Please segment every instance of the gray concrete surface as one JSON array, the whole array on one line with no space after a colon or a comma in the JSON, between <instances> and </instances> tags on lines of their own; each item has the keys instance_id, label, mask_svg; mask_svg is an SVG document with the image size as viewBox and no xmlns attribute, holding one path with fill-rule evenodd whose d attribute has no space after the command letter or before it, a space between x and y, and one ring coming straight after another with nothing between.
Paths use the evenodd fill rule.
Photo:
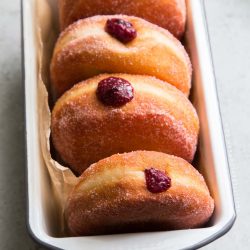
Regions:
<instances>
[{"instance_id":1,"label":"gray concrete surface","mask_svg":"<svg viewBox=\"0 0 250 250\"><path fill-rule=\"evenodd\" d=\"M250 189L249 185L250 179L250 135L249 131L250 115L250 30L250 0L206 0L206 6L216 74L218 83L218 88L221 105L224 126L226 127L226 134L230 163L232 170L237 207L238 217L233 229L226 235L203 249L249 249L250 241L250 224L249 220L250 202ZM0 94L0 249L43 249L29 238L25 225L26 206L25 195L25 167L24 144L24 130L23 89L21 73L20 23L20 7L19 0L0 0L0 7Z\"/></svg>"},{"instance_id":2,"label":"gray concrete surface","mask_svg":"<svg viewBox=\"0 0 250 250\"><path fill-rule=\"evenodd\" d=\"M250 23L250 0L206 0L206 6L215 70L217 79L219 96L224 127L226 128L226 141L228 150L231 169L238 217L234 226L230 232L223 237L203 249L250 249L250 221L248 217L250 209L250 189L249 185L250 179L250 142L250 134L249 130L250 124L250 46L250 31L249 27Z\"/></svg>"}]
</instances>

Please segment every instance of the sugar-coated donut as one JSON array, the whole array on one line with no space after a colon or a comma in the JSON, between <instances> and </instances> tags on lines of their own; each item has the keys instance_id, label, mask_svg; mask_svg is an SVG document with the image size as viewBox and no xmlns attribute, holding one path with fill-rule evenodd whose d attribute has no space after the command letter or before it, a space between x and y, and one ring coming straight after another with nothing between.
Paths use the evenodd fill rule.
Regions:
<instances>
[{"instance_id":1,"label":"sugar-coated donut","mask_svg":"<svg viewBox=\"0 0 250 250\"><path fill-rule=\"evenodd\" d=\"M202 175L193 167L187 162L181 158L158 152L148 151L136 151L128 153L114 155L91 165L81 176L78 183L71 193L66 204L65 217L70 233L75 236L84 235L91 235L142 231L182 229L196 228L202 226L208 221L212 214L214 209L214 202L210 194ZM157 191L151 190L150 186L158 187Z\"/></svg>"},{"instance_id":2,"label":"sugar-coated donut","mask_svg":"<svg viewBox=\"0 0 250 250\"><path fill-rule=\"evenodd\" d=\"M181 38L183 34L185 29L186 17L186 7L185 0L115 0L59 0L59 8L61 29L65 28L70 24L80 19L97 15L101 15L122 14L140 17L150 22L158 25L168 30L175 36L178 38Z\"/></svg>"},{"instance_id":3,"label":"sugar-coated donut","mask_svg":"<svg viewBox=\"0 0 250 250\"><path fill-rule=\"evenodd\" d=\"M187 95L189 94L191 83L191 74L192 72L190 60L182 44L167 31L140 18L126 16L117 15L113 16L97 16L77 21L66 29L60 36L55 46L51 64L51 76L52 88L55 96L59 96L69 89L75 84L90 77L103 73L127 73L154 76L175 86ZM107 21L116 19L122 20L130 25L131 24L137 35L130 42L126 43L122 42L107 31Z\"/></svg>"},{"instance_id":4,"label":"sugar-coated donut","mask_svg":"<svg viewBox=\"0 0 250 250\"><path fill-rule=\"evenodd\" d=\"M76 85L62 96L56 103L52 112L52 120L51 124L52 132L52 140L55 148L61 157L71 168L75 173L80 174L89 166L93 163L101 159L117 153L127 152L137 150L147 150L160 151L182 157L188 161L192 161L196 148L199 126L199 121L195 110L191 103L183 93L171 85L153 77L136 75L122 74L103 74L87 80Z\"/></svg>"}]
</instances>

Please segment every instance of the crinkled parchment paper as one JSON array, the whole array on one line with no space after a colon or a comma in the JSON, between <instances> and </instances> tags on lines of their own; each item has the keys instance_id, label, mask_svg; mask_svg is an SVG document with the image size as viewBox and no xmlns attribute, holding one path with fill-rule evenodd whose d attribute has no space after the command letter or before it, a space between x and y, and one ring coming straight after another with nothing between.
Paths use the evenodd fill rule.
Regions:
<instances>
[{"instance_id":1,"label":"crinkled parchment paper","mask_svg":"<svg viewBox=\"0 0 250 250\"><path fill-rule=\"evenodd\" d=\"M49 172L53 188L54 195L57 203L59 204L59 210L61 223L60 227L62 231L59 233L63 234L64 228L63 211L65 203L69 193L77 182L77 178L70 169L61 165L51 157L50 144L50 122L51 114L49 106L49 97L48 90L50 89L49 70L50 61L54 45L58 35L58 27L57 0L42 0L40 1L36 1L37 6L36 7L37 12L36 15L37 46L38 60L38 74L37 78L38 90L38 102L39 122L40 140L43 157Z\"/></svg>"}]
</instances>

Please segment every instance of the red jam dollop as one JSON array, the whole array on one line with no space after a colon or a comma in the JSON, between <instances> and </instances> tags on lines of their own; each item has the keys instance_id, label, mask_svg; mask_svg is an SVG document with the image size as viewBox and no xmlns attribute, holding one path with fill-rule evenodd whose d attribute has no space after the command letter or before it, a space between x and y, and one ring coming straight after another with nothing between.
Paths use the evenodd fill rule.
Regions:
<instances>
[{"instance_id":1,"label":"red jam dollop","mask_svg":"<svg viewBox=\"0 0 250 250\"><path fill-rule=\"evenodd\" d=\"M114 77L111 77L101 80L98 85L96 94L98 99L104 104L108 106L113 106L118 107L124 105L132 100L134 96L134 90L131 84L126 80L121 78Z\"/></svg>"},{"instance_id":2,"label":"red jam dollop","mask_svg":"<svg viewBox=\"0 0 250 250\"><path fill-rule=\"evenodd\" d=\"M151 169L145 169L145 171L146 185L148 190L153 193L159 193L165 191L171 187L171 178L166 175L163 171L158 170L154 168L149 168Z\"/></svg>"},{"instance_id":3,"label":"red jam dollop","mask_svg":"<svg viewBox=\"0 0 250 250\"><path fill-rule=\"evenodd\" d=\"M120 41L124 43L127 43L135 39L137 35L137 33L135 29L131 23L122 19L117 18L113 18L107 20L105 29L107 33L114 37Z\"/></svg>"}]
</instances>

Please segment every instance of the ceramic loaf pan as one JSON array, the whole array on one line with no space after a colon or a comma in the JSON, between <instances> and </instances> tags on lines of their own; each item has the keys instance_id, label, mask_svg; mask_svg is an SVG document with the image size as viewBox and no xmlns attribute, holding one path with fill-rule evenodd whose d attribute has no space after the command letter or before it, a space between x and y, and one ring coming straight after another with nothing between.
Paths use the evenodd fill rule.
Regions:
<instances>
[{"instance_id":1,"label":"ceramic loaf pan","mask_svg":"<svg viewBox=\"0 0 250 250\"><path fill-rule=\"evenodd\" d=\"M195 165L204 176L214 199L216 208L210 224L204 228L185 230L125 234L85 237L59 237L54 233L58 230L57 224L54 220L56 212L50 190L51 186L49 176L43 161L39 142L38 121L37 111L39 107L37 83L37 58L36 37L37 33L35 19L40 10L36 6L37 0L22 0L23 58L25 81L26 119L27 165L28 226L32 236L42 244L57 249L76 249L107 250L114 249L118 250L139 249L193 249L203 246L223 235L231 228L236 217L229 169L217 96L216 87L205 20L204 5L203 1L197 0L187 0L187 14L188 18L185 42L192 60L194 70L192 94L191 99L197 110L200 120L201 127L198 150ZM55 12L56 0L43 0L49 3L49 11Z\"/></svg>"}]
</instances>

